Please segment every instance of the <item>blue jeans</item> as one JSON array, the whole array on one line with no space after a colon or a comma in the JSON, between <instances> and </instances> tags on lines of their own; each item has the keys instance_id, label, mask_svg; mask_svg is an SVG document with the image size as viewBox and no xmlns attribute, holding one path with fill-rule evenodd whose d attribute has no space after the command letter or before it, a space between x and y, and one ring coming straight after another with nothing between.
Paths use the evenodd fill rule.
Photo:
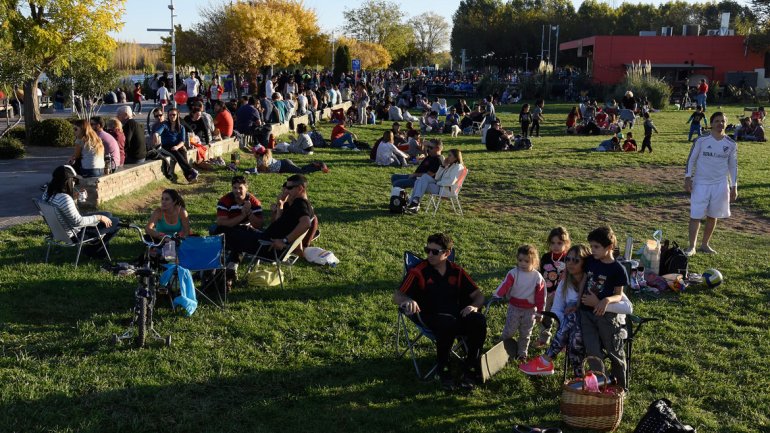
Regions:
<instances>
[{"instance_id":1,"label":"blue jeans","mask_svg":"<svg viewBox=\"0 0 770 433\"><path fill-rule=\"evenodd\" d=\"M697 94L696 97L696 103L702 107L705 112L706 109L706 103L707 95L705 94Z\"/></svg>"},{"instance_id":2,"label":"blue jeans","mask_svg":"<svg viewBox=\"0 0 770 433\"><path fill-rule=\"evenodd\" d=\"M351 133L346 133L338 138L332 141L332 147L340 148L341 147L355 148L356 147Z\"/></svg>"},{"instance_id":3,"label":"blue jeans","mask_svg":"<svg viewBox=\"0 0 770 433\"><path fill-rule=\"evenodd\" d=\"M692 123L690 129L688 136L688 141L692 141L692 135L695 134L696 138L700 136L701 132L701 124L700 122L698 123Z\"/></svg>"},{"instance_id":4,"label":"blue jeans","mask_svg":"<svg viewBox=\"0 0 770 433\"><path fill-rule=\"evenodd\" d=\"M412 177L408 174L395 174L391 176L391 180L392 186L403 188L413 188L416 181L417 177Z\"/></svg>"},{"instance_id":5,"label":"blue jeans","mask_svg":"<svg viewBox=\"0 0 770 433\"><path fill-rule=\"evenodd\" d=\"M85 237L86 239L98 236L97 232L105 235L103 239L105 245L109 245L110 240L117 234L120 229L120 220L112 216L111 212L101 211L87 215L103 215L107 217L112 221L112 225L109 228L100 222L97 227L86 227ZM83 253L94 258L106 258L106 253L100 243L94 243L83 247Z\"/></svg>"},{"instance_id":6,"label":"blue jeans","mask_svg":"<svg viewBox=\"0 0 770 433\"><path fill-rule=\"evenodd\" d=\"M81 175L84 177L99 177L103 175L104 173L104 169L100 168L96 168L94 169L81 169Z\"/></svg>"}]
</instances>

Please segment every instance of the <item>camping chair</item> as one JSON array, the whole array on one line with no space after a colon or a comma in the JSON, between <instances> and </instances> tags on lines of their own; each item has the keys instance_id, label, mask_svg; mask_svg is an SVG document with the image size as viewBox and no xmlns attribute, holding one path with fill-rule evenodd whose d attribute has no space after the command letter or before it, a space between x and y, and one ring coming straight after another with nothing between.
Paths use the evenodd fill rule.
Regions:
<instances>
[{"instance_id":1,"label":"camping chair","mask_svg":"<svg viewBox=\"0 0 770 433\"><path fill-rule=\"evenodd\" d=\"M299 257L295 252L300 246L308 234L306 230L303 234L298 237L288 246L279 252L271 248L273 242L263 240L259 241L259 246L256 252L251 255L251 259L247 268L247 274L251 273L255 267L260 265L261 262L271 263L276 266L281 288L284 289L282 266L288 267L290 275L293 278L292 269Z\"/></svg>"},{"instance_id":2,"label":"camping chair","mask_svg":"<svg viewBox=\"0 0 770 433\"><path fill-rule=\"evenodd\" d=\"M472 124L472 130L474 134L477 133L481 134L481 132L483 129L485 125L487 117L485 116L483 117L482 117L481 121L474 121Z\"/></svg>"},{"instance_id":3,"label":"camping chair","mask_svg":"<svg viewBox=\"0 0 770 433\"><path fill-rule=\"evenodd\" d=\"M633 341L645 323L660 320L657 318L646 318L631 314L626 314L626 318L624 343L626 358L626 386L630 387L632 375L632 355ZM568 373L570 369L568 356L564 356L563 381L567 382ZM559 318L551 312L543 312L543 315L552 318L557 330L560 325ZM564 349L569 351L569 348Z\"/></svg>"},{"instance_id":4,"label":"camping chair","mask_svg":"<svg viewBox=\"0 0 770 433\"><path fill-rule=\"evenodd\" d=\"M627 126L631 129L633 128L636 117L635 113L629 109L619 109L619 119L624 122L623 129Z\"/></svg>"},{"instance_id":5,"label":"camping chair","mask_svg":"<svg viewBox=\"0 0 770 433\"><path fill-rule=\"evenodd\" d=\"M453 207L454 212L462 216L463 212L459 198L459 192L461 189L468 172L468 168L464 168L454 185L440 187L438 194L430 194L428 204L425 208L425 212L429 212L433 208L433 215L435 216L442 200L443 199L449 199Z\"/></svg>"},{"instance_id":6,"label":"camping chair","mask_svg":"<svg viewBox=\"0 0 770 433\"><path fill-rule=\"evenodd\" d=\"M199 272L201 276L202 287L196 287L196 292L201 296L220 308L224 308L227 299L226 282L225 247L225 239L224 234L204 237L191 237L181 240L178 249L178 265L187 269L192 273ZM215 288L219 304L203 292L211 285ZM210 278L203 278L207 271L214 272ZM224 298L220 294L224 292Z\"/></svg>"},{"instance_id":7,"label":"camping chair","mask_svg":"<svg viewBox=\"0 0 770 433\"><path fill-rule=\"evenodd\" d=\"M398 313L396 325L395 346L396 357L401 358L409 351L417 377L421 380L426 380L430 379L439 365L435 364L424 375L417 360L415 350L419 342L423 337L435 344L436 338L432 331L423 323L419 313L412 315L407 315L403 309L398 306ZM423 260L409 250L404 253L404 277L415 266ZM464 339L461 336L451 349L451 356L462 360L467 349ZM452 250L448 259L453 262L455 259L455 251ZM413 327L411 335L409 329L408 322L412 323Z\"/></svg>"},{"instance_id":8,"label":"camping chair","mask_svg":"<svg viewBox=\"0 0 770 433\"><path fill-rule=\"evenodd\" d=\"M107 234L99 232L98 227L98 222L88 226L78 227L80 230L75 240L69 236L68 232L77 228L66 226L58 217L58 212L56 208L50 204L39 199L33 199L33 202L52 233L45 238L47 246L45 261L47 264L52 246L69 247L77 247L77 252L75 264L77 268L83 245L91 245L100 243L107 256L107 260L112 261L103 238ZM86 237L86 227L95 227L98 235Z\"/></svg>"}]
</instances>

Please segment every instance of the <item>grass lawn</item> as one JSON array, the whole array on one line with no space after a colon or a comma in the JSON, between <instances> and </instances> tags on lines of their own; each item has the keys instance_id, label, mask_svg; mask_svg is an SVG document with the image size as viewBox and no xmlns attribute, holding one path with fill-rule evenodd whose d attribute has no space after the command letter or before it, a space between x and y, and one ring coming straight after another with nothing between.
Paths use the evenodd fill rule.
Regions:
<instances>
[{"instance_id":1,"label":"grass lawn","mask_svg":"<svg viewBox=\"0 0 770 433\"><path fill-rule=\"evenodd\" d=\"M515 423L558 427L561 367L554 376L529 378L510 365L486 385L468 394L442 393L437 383L416 381L410 361L394 357L395 308L390 298L402 275L401 256L404 250L420 251L427 235L441 230L452 234L460 262L488 295L515 264L514 250L525 242L544 248L548 231L559 224L568 228L574 241L584 243L589 230L608 223L620 238L646 239L659 227L666 237L685 245L690 202L683 190L684 164L690 147L686 140L688 112L663 112L652 115L660 133L653 137L653 154L591 153L602 138L561 135L568 105L548 104L545 109L546 123L531 152L487 153L477 136L443 137L446 149L460 147L470 171L461 196L465 217L457 216L445 202L437 215L389 215L390 175L408 170L374 167L363 152L322 149L311 156L290 156L299 165L318 158L330 166L331 174L310 174L309 196L320 219L322 235L316 245L334 252L342 262L334 269L299 263L287 288L241 287L232 292L228 309L221 312L205 304L189 319L161 307L157 328L175 339L172 348L111 346L107 337L123 329L130 317L135 280L104 274L93 260L73 269L74 252L55 254L51 264L43 264L45 224L26 224L0 233L0 432L104 432L109 431L242 432L324 431L333 432L504 432ZM712 243L719 256L696 255L690 262L695 273L714 266L722 271L726 282L717 289L694 288L682 294L649 299L632 296L636 314L663 319L647 326L635 341L631 390L620 431L631 433L652 399L669 397L681 419L704 432L770 432L769 274L766 254L770 249L770 174L765 143L739 143L739 148L739 201L733 205L734 217L720 222ZM206 173L198 185L180 185L197 233L213 222L217 198L229 190L230 171ZM106 204L105 209L143 224L167 183L158 182L138 193ZM249 188L270 207L285 175L252 175ZM134 233L124 232L113 241L111 251L121 262L136 257L142 251ZM353 129L361 138L371 144L391 122ZM516 130L519 106L503 106L498 111L505 127ZM503 308L491 311L488 342L502 330ZM743 107L724 107L732 124ZM430 364L434 351L426 344L421 361ZM240 167L246 169L253 158L244 156ZM641 145L641 124L633 128ZM320 128L328 137L330 125Z\"/></svg>"}]
</instances>

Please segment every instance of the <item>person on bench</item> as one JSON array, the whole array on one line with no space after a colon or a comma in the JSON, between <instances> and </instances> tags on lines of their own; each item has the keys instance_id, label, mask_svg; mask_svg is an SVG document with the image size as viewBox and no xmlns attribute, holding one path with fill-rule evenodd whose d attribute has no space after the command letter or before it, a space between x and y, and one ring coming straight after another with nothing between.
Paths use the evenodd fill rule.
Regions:
<instances>
[{"instance_id":1,"label":"person on bench","mask_svg":"<svg viewBox=\"0 0 770 433\"><path fill-rule=\"evenodd\" d=\"M424 250L427 255L427 259L418 264L409 271L398 289L394 292L393 301L408 317L419 313L419 321L432 331L436 338L436 352L438 376L443 387L448 390L454 389L455 384L449 369L450 353L456 337L463 336L468 349L461 384L465 388L472 388L481 382L481 352L486 336L486 318L481 312L481 308L484 304L484 297L481 291L463 268L448 260L453 248L453 241L447 234L437 233L428 237Z\"/></svg>"}]
</instances>

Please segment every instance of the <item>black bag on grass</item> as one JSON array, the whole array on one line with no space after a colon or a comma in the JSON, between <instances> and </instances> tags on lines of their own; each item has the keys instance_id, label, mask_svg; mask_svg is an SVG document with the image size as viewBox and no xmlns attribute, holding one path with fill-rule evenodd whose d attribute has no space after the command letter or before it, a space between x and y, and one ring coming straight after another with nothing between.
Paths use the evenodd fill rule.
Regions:
<instances>
[{"instance_id":1,"label":"black bag on grass","mask_svg":"<svg viewBox=\"0 0 770 433\"><path fill-rule=\"evenodd\" d=\"M403 214L408 204L408 196L406 192L403 188L397 187L393 187L391 196L389 204L389 209L390 213L399 214Z\"/></svg>"},{"instance_id":2,"label":"black bag on grass","mask_svg":"<svg viewBox=\"0 0 770 433\"><path fill-rule=\"evenodd\" d=\"M651 403L646 413L637 426L633 433L696 433L696 429L690 426L682 424L678 419L671 406L671 402L666 399L659 399Z\"/></svg>"},{"instance_id":3,"label":"black bag on grass","mask_svg":"<svg viewBox=\"0 0 770 433\"><path fill-rule=\"evenodd\" d=\"M676 241L670 242L666 239L661 246L660 269L659 275L665 275L673 273L682 274L686 279L687 275L689 258L679 246Z\"/></svg>"}]
</instances>

